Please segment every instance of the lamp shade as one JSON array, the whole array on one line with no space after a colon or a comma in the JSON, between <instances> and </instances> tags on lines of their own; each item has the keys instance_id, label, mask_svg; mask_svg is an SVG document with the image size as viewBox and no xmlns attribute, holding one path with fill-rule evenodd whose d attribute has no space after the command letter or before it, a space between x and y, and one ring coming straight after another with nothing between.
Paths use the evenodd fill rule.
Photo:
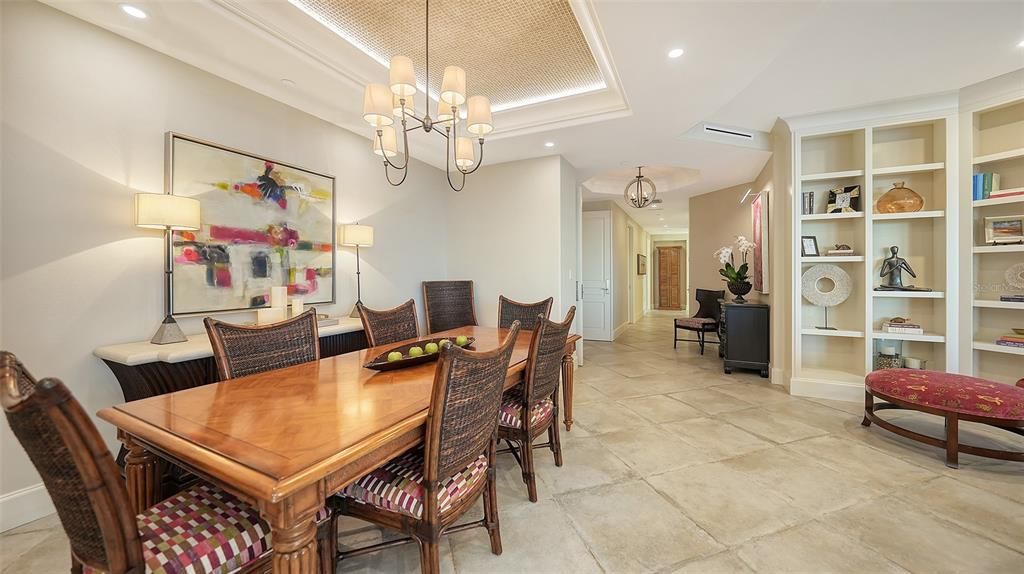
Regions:
<instances>
[{"instance_id":1,"label":"lamp shade","mask_svg":"<svg viewBox=\"0 0 1024 574\"><path fill-rule=\"evenodd\" d=\"M197 230L201 227L200 218L200 202L195 199L167 194L140 193L135 195L135 223L138 227L158 229L187 230Z\"/></svg>"},{"instance_id":2,"label":"lamp shade","mask_svg":"<svg viewBox=\"0 0 1024 574\"><path fill-rule=\"evenodd\" d=\"M387 126L393 124L392 111L392 93L388 87L381 84L367 84L364 94L363 113L363 118L371 125L375 127Z\"/></svg>"},{"instance_id":3,"label":"lamp shade","mask_svg":"<svg viewBox=\"0 0 1024 574\"><path fill-rule=\"evenodd\" d=\"M401 121L403 114L403 110L401 101L402 97L394 94L392 99L393 111L393 115ZM406 113L411 114L415 114L415 99L412 95L405 98L404 108Z\"/></svg>"},{"instance_id":4,"label":"lamp shade","mask_svg":"<svg viewBox=\"0 0 1024 574\"><path fill-rule=\"evenodd\" d=\"M453 125L459 121L458 113L458 109L453 117L452 109L452 105L443 101L439 101L437 109L437 122L445 122L454 118Z\"/></svg>"},{"instance_id":5,"label":"lamp shade","mask_svg":"<svg viewBox=\"0 0 1024 574\"><path fill-rule=\"evenodd\" d=\"M467 102L468 112L468 124L467 131L478 136L484 136L493 130L491 109L489 99L484 96L474 96L469 98Z\"/></svg>"},{"instance_id":6,"label":"lamp shade","mask_svg":"<svg viewBox=\"0 0 1024 574\"><path fill-rule=\"evenodd\" d=\"M455 162L458 167L465 169L471 167L475 161L473 145L473 140L467 137L458 137L456 140L456 147Z\"/></svg>"},{"instance_id":7,"label":"lamp shade","mask_svg":"<svg viewBox=\"0 0 1024 574\"><path fill-rule=\"evenodd\" d=\"M409 97L415 94L417 90L416 85L416 81L413 62L410 58L403 56L393 56L390 61L389 72L390 88L393 93L399 96Z\"/></svg>"},{"instance_id":8,"label":"lamp shade","mask_svg":"<svg viewBox=\"0 0 1024 574\"><path fill-rule=\"evenodd\" d=\"M458 106L465 102L466 98L466 78L465 71L461 68L457 66L448 66L444 70L440 94L440 100L449 104Z\"/></svg>"},{"instance_id":9,"label":"lamp shade","mask_svg":"<svg viewBox=\"0 0 1024 574\"><path fill-rule=\"evenodd\" d=\"M397 155L397 149L396 130L391 126L385 126L380 128L382 134L378 137L375 133L373 137L373 150L375 154L388 157L392 157ZM383 141L383 152L381 149L381 141Z\"/></svg>"},{"instance_id":10,"label":"lamp shade","mask_svg":"<svg viewBox=\"0 0 1024 574\"><path fill-rule=\"evenodd\" d=\"M356 224L341 225L339 241L342 245L349 246L369 247L374 245L374 229L372 226Z\"/></svg>"}]
</instances>

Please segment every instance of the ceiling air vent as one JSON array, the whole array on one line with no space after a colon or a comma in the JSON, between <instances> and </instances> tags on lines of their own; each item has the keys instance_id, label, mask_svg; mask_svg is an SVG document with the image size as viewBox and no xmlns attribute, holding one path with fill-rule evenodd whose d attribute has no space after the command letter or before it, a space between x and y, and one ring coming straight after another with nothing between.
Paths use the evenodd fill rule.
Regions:
<instances>
[{"instance_id":1,"label":"ceiling air vent","mask_svg":"<svg viewBox=\"0 0 1024 574\"><path fill-rule=\"evenodd\" d=\"M750 132L746 132L731 128L720 127L708 124L704 124L704 133L712 135L719 135L740 138L749 141L753 140L754 135Z\"/></svg>"}]
</instances>

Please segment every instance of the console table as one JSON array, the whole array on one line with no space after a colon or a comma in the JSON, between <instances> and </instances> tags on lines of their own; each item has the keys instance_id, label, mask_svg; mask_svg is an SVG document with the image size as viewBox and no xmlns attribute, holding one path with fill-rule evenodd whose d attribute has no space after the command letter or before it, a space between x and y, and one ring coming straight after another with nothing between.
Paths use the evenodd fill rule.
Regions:
<instances>
[{"instance_id":1,"label":"console table","mask_svg":"<svg viewBox=\"0 0 1024 574\"><path fill-rule=\"evenodd\" d=\"M188 336L187 342L157 345L144 341L105 346L94 349L93 354L104 362L112 372L120 385L126 402L134 401L185 389L217 382L218 378L211 344L206 332ZM360 319L346 317L340 319L338 324L319 327L321 357L325 358L367 348L367 342ZM162 475L164 486L171 489L165 492L176 492L194 478L178 467L170 466ZM123 467L127 451L122 447L117 457L117 463Z\"/></svg>"},{"instance_id":2,"label":"console table","mask_svg":"<svg viewBox=\"0 0 1024 574\"><path fill-rule=\"evenodd\" d=\"M770 338L769 305L755 302L739 303L722 301L722 317L719 325L720 353L724 360L724 372L729 375L734 367L759 370L761 377L768 378L770 361Z\"/></svg>"}]
</instances>

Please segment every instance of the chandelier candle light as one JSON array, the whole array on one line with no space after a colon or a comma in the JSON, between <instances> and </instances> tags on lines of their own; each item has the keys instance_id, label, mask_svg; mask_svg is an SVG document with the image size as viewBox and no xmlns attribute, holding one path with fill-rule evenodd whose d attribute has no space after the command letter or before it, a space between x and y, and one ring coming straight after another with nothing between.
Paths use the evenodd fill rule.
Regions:
<instances>
[{"instance_id":1,"label":"chandelier candle light","mask_svg":"<svg viewBox=\"0 0 1024 574\"><path fill-rule=\"evenodd\" d=\"M627 202L635 208L644 208L651 204L655 199L657 194L654 182L649 178L642 175L642 166L638 166L638 172L634 179L628 183L624 191L624 197Z\"/></svg>"},{"instance_id":2,"label":"chandelier candle light","mask_svg":"<svg viewBox=\"0 0 1024 574\"><path fill-rule=\"evenodd\" d=\"M368 84L364 92L363 119L376 129L372 151L383 158L386 178L391 185L397 186L403 183L408 173L409 161L408 132L419 129L429 133L437 133L445 139L446 153L446 169L449 186L456 192L464 189L466 176L477 170L482 163L484 136L493 130L491 107L488 97L478 95L466 98L466 71L458 66L447 66L444 71L438 98L437 119L429 117L430 90L429 47L429 0L426 1L426 80L424 84L427 98L422 118L415 114L416 76L412 60L404 56L392 56L389 67L390 88L382 84ZM458 135L457 124L461 122L460 113L464 103L467 109L466 131L477 139L480 157L475 157L472 137ZM397 133L394 125L395 117L400 121L402 132L403 151L399 154ZM452 178L452 162L461 178L457 186ZM401 175L397 181L393 181L389 168L399 171ZM391 160L399 155L403 156L401 162ZM408 126L410 119L415 120L412 127Z\"/></svg>"}]
</instances>

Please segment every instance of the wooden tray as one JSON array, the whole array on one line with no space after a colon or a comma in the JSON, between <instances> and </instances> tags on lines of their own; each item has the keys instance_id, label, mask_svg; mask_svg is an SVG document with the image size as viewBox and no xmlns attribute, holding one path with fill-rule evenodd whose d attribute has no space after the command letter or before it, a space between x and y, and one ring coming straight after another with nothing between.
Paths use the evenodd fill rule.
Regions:
<instances>
[{"instance_id":1,"label":"wooden tray","mask_svg":"<svg viewBox=\"0 0 1024 574\"><path fill-rule=\"evenodd\" d=\"M439 337L421 340L390 348L363 365L366 368L381 371L386 371L409 367L437 360L441 351L434 353L425 353L425 347L427 343L438 343L446 338L454 347L455 337ZM416 357L409 357L408 352L414 345L424 349L424 354ZM388 362L387 357L390 352L402 352L403 358L399 360ZM475 337L468 337L468 342L461 348L471 348L475 341Z\"/></svg>"}]
</instances>

